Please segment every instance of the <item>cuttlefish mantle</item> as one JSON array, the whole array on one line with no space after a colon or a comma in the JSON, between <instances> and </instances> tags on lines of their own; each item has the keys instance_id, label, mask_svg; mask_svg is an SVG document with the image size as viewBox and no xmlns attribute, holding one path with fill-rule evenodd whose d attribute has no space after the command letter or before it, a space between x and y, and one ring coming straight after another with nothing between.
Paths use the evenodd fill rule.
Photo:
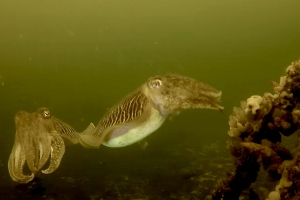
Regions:
<instances>
[{"instance_id":1,"label":"cuttlefish mantle","mask_svg":"<svg viewBox=\"0 0 300 200\"><path fill-rule=\"evenodd\" d=\"M78 143L77 133L72 127L56 118L51 116L50 111L46 108L39 108L35 113L29 113L22 111L18 112L15 116L16 131L14 144L8 162L8 169L12 180L21 183L29 183L39 171L45 174L51 173L58 168L65 151L65 145L64 141L69 141L74 144ZM23 169L26 162L31 173L32 174L24 174ZM49 159L50 159L49 165L47 169L42 170L42 168Z\"/></svg>"},{"instance_id":2,"label":"cuttlefish mantle","mask_svg":"<svg viewBox=\"0 0 300 200\"><path fill-rule=\"evenodd\" d=\"M175 114L179 114L181 110L197 108L200 109L204 108L222 111L223 107L217 104L219 103L222 93L209 85L199 82L191 78L175 74L169 74L165 76L156 76L151 78L136 90L127 96L117 104L110 109L99 122L96 127L91 123L85 132L79 135L79 141L84 147L97 148L102 144L109 147L121 147L130 145L141 140L156 130L162 125L166 118Z\"/></svg>"}]
</instances>

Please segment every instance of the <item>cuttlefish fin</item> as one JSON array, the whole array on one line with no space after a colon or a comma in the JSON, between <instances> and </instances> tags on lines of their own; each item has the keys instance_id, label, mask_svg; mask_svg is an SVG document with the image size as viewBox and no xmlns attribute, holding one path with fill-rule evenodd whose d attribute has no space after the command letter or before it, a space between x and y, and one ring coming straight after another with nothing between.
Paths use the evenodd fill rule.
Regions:
<instances>
[{"instance_id":1,"label":"cuttlefish fin","mask_svg":"<svg viewBox=\"0 0 300 200\"><path fill-rule=\"evenodd\" d=\"M87 148L99 148L102 142L102 139L97 137L94 135L95 127L93 123L90 123L88 127L81 133L79 135L79 143L83 146Z\"/></svg>"},{"instance_id":2,"label":"cuttlefish fin","mask_svg":"<svg viewBox=\"0 0 300 200\"><path fill-rule=\"evenodd\" d=\"M13 147L12 151L9 157L8 164L8 170L12 180L21 183L27 183L33 180L34 176L34 172L29 175L24 175L23 173L23 169L26 159L25 153L22 150L20 143L15 143Z\"/></svg>"},{"instance_id":3,"label":"cuttlefish fin","mask_svg":"<svg viewBox=\"0 0 300 200\"><path fill-rule=\"evenodd\" d=\"M49 174L56 170L59 166L62 158L65 152L65 147L64 142L60 135L58 134L53 134L52 137L51 147L51 151L50 164L48 168L44 170L42 170L42 173L47 174Z\"/></svg>"}]
</instances>

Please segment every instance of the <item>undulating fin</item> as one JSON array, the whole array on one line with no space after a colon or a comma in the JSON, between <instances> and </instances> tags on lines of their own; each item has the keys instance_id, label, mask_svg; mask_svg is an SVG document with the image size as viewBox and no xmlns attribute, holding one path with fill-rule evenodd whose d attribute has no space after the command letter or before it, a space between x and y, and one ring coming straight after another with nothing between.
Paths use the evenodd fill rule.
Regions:
<instances>
[{"instance_id":1,"label":"undulating fin","mask_svg":"<svg viewBox=\"0 0 300 200\"><path fill-rule=\"evenodd\" d=\"M60 120L54 117L52 117L55 129L63 138L68 140L70 142L74 144L76 144L80 141L78 141L78 137L77 133L74 128Z\"/></svg>"}]
</instances>

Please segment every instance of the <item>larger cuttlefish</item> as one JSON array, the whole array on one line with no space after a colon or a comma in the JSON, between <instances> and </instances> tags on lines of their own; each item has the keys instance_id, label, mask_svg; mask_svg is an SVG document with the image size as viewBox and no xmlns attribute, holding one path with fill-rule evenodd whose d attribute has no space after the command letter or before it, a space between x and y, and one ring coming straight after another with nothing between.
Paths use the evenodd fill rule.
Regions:
<instances>
[{"instance_id":1,"label":"larger cuttlefish","mask_svg":"<svg viewBox=\"0 0 300 200\"><path fill-rule=\"evenodd\" d=\"M165 76L156 76L151 78L136 90L123 99L122 101L111 108L99 122L95 128L92 122L85 132L79 136L79 142L86 147L97 148L102 144L109 147L123 147L139 141L158 129L163 123L167 117L173 114L177 114L182 110L194 108L203 108L214 109L222 111L224 108L217 104L220 100L221 96L221 92L208 85L187 77L174 74L170 74Z\"/></svg>"},{"instance_id":2,"label":"larger cuttlefish","mask_svg":"<svg viewBox=\"0 0 300 200\"><path fill-rule=\"evenodd\" d=\"M22 110L15 115L15 122L16 128L15 141L8 162L8 167L9 173L12 179L13 180L20 183L29 183L40 170L45 174L51 173L57 169L65 152L65 147L64 140L69 141L74 144L78 143L77 133L72 127L61 121L51 116L50 111L46 108L39 108L35 113L28 113ZM26 161L31 174L29 175L24 175L23 170ZM50 164L48 168L44 170L41 169L47 161L50 156Z\"/></svg>"}]
</instances>

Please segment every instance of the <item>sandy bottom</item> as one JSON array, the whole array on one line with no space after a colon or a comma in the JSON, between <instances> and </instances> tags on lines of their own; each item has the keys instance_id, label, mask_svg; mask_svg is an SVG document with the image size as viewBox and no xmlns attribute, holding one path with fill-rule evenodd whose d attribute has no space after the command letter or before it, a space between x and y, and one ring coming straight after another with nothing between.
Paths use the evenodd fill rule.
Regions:
<instances>
[{"instance_id":1,"label":"sandy bottom","mask_svg":"<svg viewBox=\"0 0 300 200\"><path fill-rule=\"evenodd\" d=\"M171 149L169 148L156 150L144 150L138 145L126 150L120 156L120 150L116 149L110 150L107 148L100 150L81 149L76 147L72 147L68 149L59 168L53 173L49 175L40 174L35 180L27 184L18 184L13 182L8 175L6 166L2 164L0 169L4 176L0 185L0 195L1 199L62 199L66 200L71 199L108 200L112 199L121 200L150 200L154 199L165 200L171 199L178 200L209 199L211 192L218 180L225 177L227 173L234 169L234 162L233 157L229 155L228 150L224 148L224 144L216 143L202 146L200 149L188 148L183 144L177 146ZM275 183L269 183L264 176L259 176L259 180L253 186L262 199L266 196ZM241 197L240 199L249 199Z\"/></svg>"}]
</instances>

